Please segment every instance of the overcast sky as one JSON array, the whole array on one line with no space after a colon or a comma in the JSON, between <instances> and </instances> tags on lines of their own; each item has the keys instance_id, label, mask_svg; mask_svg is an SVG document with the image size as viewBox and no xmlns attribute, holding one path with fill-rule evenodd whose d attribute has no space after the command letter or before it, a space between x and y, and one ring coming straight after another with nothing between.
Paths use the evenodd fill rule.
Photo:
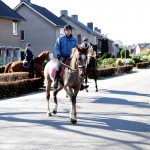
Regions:
<instances>
[{"instance_id":1,"label":"overcast sky","mask_svg":"<svg viewBox=\"0 0 150 150\"><path fill-rule=\"evenodd\" d=\"M123 45L130 44L134 44L144 42L150 42L150 0L31 0L32 3L45 7L52 12L58 16L60 16L60 10L68 10L69 15L76 14L78 14L79 21L80 21L85 24L87 24L87 22L92 22L94 23L94 27L97 27L101 29L102 34L107 34L109 38L113 39L114 40L120 40L125 44ZM1 0L4 2L13 9L20 1L21 0Z\"/></svg>"}]
</instances>

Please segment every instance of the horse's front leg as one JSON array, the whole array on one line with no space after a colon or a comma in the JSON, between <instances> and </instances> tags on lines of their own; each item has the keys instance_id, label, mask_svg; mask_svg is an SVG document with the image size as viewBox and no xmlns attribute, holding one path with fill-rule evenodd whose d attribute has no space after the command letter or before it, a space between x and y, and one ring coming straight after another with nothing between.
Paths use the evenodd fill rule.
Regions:
<instances>
[{"instance_id":1,"label":"horse's front leg","mask_svg":"<svg viewBox=\"0 0 150 150\"><path fill-rule=\"evenodd\" d=\"M74 94L73 89L69 87L64 87L64 88L69 96L72 104L71 107L70 113L70 117L69 121L73 124L77 123L77 117L76 113L77 115L76 110L76 94ZM79 88L80 90L80 87Z\"/></svg>"},{"instance_id":2,"label":"horse's front leg","mask_svg":"<svg viewBox=\"0 0 150 150\"><path fill-rule=\"evenodd\" d=\"M71 100L72 106L70 112L70 121L72 124L76 124L77 122L77 117L76 104L76 96L72 96Z\"/></svg>"}]
</instances>

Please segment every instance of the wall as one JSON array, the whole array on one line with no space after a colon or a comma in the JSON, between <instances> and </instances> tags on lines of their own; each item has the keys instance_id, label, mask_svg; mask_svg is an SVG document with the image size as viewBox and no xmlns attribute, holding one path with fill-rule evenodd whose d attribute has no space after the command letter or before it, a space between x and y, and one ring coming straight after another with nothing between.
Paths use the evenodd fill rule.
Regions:
<instances>
[{"instance_id":1,"label":"wall","mask_svg":"<svg viewBox=\"0 0 150 150\"><path fill-rule=\"evenodd\" d=\"M0 18L0 46L11 46L18 47L20 46L20 33L18 33L19 35L15 36L13 35L13 31L12 22L14 22L10 19ZM18 22L18 32L20 29L19 27L20 23L21 22Z\"/></svg>"},{"instance_id":2,"label":"wall","mask_svg":"<svg viewBox=\"0 0 150 150\"><path fill-rule=\"evenodd\" d=\"M53 52L55 43L57 38L56 35L58 36L56 32L57 29L58 31L58 28L53 25L45 19L26 6L24 5L23 5L17 9L17 12L27 20L23 22L21 22L20 30L25 30L25 41L21 41L21 47L24 48L25 48L26 43L30 42L32 46L32 50L33 50L35 55L37 56L40 53L45 50L49 50L49 51Z\"/></svg>"},{"instance_id":3,"label":"wall","mask_svg":"<svg viewBox=\"0 0 150 150\"><path fill-rule=\"evenodd\" d=\"M76 24L75 23L64 16L60 16L62 17L60 18L69 24L74 28L76 29L74 30L73 31L73 37L74 35L77 39L77 35L80 34L81 34L81 42L83 38L83 37L87 37L89 40L89 42L95 43L98 41L95 41L96 36L92 34L91 34Z\"/></svg>"}]
</instances>

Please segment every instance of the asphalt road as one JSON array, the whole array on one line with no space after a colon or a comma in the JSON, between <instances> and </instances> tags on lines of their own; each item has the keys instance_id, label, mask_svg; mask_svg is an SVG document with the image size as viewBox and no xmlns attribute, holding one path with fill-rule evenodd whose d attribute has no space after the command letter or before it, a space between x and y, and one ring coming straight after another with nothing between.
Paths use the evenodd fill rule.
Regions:
<instances>
[{"instance_id":1,"label":"asphalt road","mask_svg":"<svg viewBox=\"0 0 150 150\"><path fill-rule=\"evenodd\" d=\"M78 123L75 125L69 124L69 110L71 105L69 99L65 98L65 92L61 91L58 95L58 99L59 105L57 114L47 118L46 109L47 106L45 98L45 92L34 93L20 97L0 100L0 150L53 150L57 149L66 150L150 150L150 69L144 69L136 72L124 75L102 79L98 80L99 92L95 93L94 80L89 80L89 86L90 84L89 92L81 91L77 98ZM51 97L51 106L53 106L53 100Z\"/></svg>"}]
</instances>

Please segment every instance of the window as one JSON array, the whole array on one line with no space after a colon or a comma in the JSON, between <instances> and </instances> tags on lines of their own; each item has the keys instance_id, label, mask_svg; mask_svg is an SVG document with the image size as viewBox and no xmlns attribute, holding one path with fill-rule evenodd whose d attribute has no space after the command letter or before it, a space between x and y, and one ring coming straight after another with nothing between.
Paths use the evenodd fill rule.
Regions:
<instances>
[{"instance_id":1,"label":"window","mask_svg":"<svg viewBox=\"0 0 150 150\"><path fill-rule=\"evenodd\" d=\"M21 41L25 41L25 34L24 30L21 30Z\"/></svg>"},{"instance_id":2,"label":"window","mask_svg":"<svg viewBox=\"0 0 150 150\"><path fill-rule=\"evenodd\" d=\"M64 28L60 28L60 35L63 35L64 33Z\"/></svg>"},{"instance_id":3,"label":"window","mask_svg":"<svg viewBox=\"0 0 150 150\"><path fill-rule=\"evenodd\" d=\"M18 22L17 21L13 21L13 35L18 35Z\"/></svg>"},{"instance_id":4,"label":"window","mask_svg":"<svg viewBox=\"0 0 150 150\"><path fill-rule=\"evenodd\" d=\"M81 44L81 35L79 33L77 36L77 40L78 44Z\"/></svg>"}]
</instances>

